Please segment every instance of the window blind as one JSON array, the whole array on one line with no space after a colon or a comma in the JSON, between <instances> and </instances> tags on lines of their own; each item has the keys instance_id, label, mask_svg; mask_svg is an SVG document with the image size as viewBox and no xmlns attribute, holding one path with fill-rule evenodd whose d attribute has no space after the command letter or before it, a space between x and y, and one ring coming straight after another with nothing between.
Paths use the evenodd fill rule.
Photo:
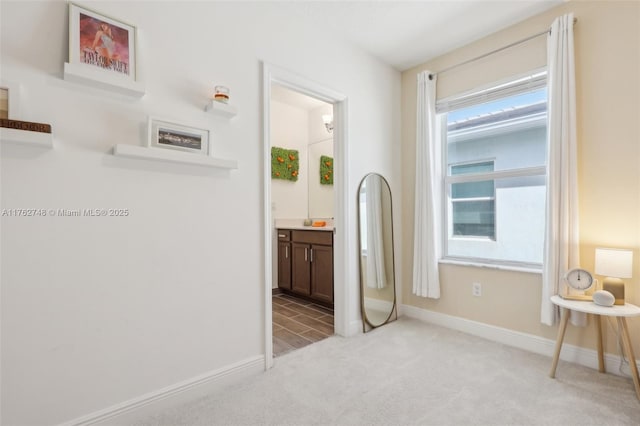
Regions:
<instances>
[{"instance_id":1,"label":"window blind","mask_svg":"<svg viewBox=\"0 0 640 426\"><path fill-rule=\"evenodd\" d=\"M502 98L546 87L547 72L545 68L535 71L501 84L493 84L489 87L478 89L453 96L440 100L436 102L436 113L443 113L479 104L493 101Z\"/></svg>"}]
</instances>

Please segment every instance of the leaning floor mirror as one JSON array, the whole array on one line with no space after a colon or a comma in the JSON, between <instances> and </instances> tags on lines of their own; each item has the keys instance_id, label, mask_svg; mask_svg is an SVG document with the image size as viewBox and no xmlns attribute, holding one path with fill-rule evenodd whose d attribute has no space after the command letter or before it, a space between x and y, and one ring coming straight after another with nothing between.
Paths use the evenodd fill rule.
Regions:
<instances>
[{"instance_id":1,"label":"leaning floor mirror","mask_svg":"<svg viewBox=\"0 0 640 426\"><path fill-rule=\"evenodd\" d=\"M363 322L363 332L368 332L397 318L394 260L392 202L390 188L387 181L381 175L372 173L365 176L361 181L358 192L359 249L361 306Z\"/></svg>"}]
</instances>

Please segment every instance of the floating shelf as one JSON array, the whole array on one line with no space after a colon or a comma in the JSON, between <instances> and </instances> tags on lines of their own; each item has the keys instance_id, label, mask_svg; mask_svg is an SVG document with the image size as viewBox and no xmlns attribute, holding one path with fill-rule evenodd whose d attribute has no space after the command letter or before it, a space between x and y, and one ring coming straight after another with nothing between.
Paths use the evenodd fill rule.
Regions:
<instances>
[{"instance_id":1,"label":"floating shelf","mask_svg":"<svg viewBox=\"0 0 640 426\"><path fill-rule=\"evenodd\" d=\"M124 144L116 144L113 149L113 154L117 156L147 160L177 163L188 164L209 167L227 169L238 169L237 161L217 158L208 156L177 151L168 149L144 147Z\"/></svg>"},{"instance_id":2,"label":"floating shelf","mask_svg":"<svg viewBox=\"0 0 640 426\"><path fill-rule=\"evenodd\" d=\"M0 139L3 142L9 142L13 143L33 146L37 146L45 148L53 148L53 137L52 133L46 133L0 127Z\"/></svg>"},{"instance_id":3,"label":"floating shelf","mask_svg":"<svg viewBox=\"0 0 640 426\"><path fill-rule=\"evenodd\" d=\"M127 77L123 76L92 66L85 64L80 64L64 63L64 80L83 84L97 88L111 91L135 97L142 97L145 93L145 87L143 83L139 81L132 81Z\"/></svg>"},{"instance_id":4,"label":"floating shelf","mask_svg":"<svg viewBox=\"0 0 640 426\"><path fill-rule=\"evenodd\" d=\"M211 100L205 107L205 111L210 112L218 116L229 119L233 118L237 114L237 110L234 106L217 101Z\"/></svg>"}]
</instances>

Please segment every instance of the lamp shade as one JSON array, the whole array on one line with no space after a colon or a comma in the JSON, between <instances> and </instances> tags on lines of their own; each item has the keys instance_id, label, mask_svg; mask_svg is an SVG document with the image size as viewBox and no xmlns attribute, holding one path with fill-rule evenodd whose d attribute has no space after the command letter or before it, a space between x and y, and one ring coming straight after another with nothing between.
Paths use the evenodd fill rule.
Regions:
<instances>
[{"instance_id":1,"label":"lamp shade","mask_svg":"<svg viewBox=\"0 0 640 426\"><path fill-rule=\"evenodd\" d=\"M595 253L595 273L602 276L617 278L632 278L633 254L632 250L603 248L596 248Z\"/></svg>"}]
</instances>

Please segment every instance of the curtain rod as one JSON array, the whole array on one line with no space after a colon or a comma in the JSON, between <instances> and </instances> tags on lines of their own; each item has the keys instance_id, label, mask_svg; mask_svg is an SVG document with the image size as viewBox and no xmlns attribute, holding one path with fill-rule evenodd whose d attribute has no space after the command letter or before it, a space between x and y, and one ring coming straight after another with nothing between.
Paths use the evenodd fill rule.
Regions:
<instances>
[{"instance_id":1,"label":"curtain rod","mask_svg":"<svg viewBox=\"0 0 640 426\"><path fill-rule=\"evenodd\" d=\"M481 55L462 62L448 67L441 70L437 72L429 74L429 79L432 80L434 75L437 75L467 64L473 62L502 51L536 38L548 33L550 33L551 29L550 27L549 29L535 34L512 43ZM577 18L574 18L573 22L574 26L577 22Z\"/></svg>"}]
</instances>

